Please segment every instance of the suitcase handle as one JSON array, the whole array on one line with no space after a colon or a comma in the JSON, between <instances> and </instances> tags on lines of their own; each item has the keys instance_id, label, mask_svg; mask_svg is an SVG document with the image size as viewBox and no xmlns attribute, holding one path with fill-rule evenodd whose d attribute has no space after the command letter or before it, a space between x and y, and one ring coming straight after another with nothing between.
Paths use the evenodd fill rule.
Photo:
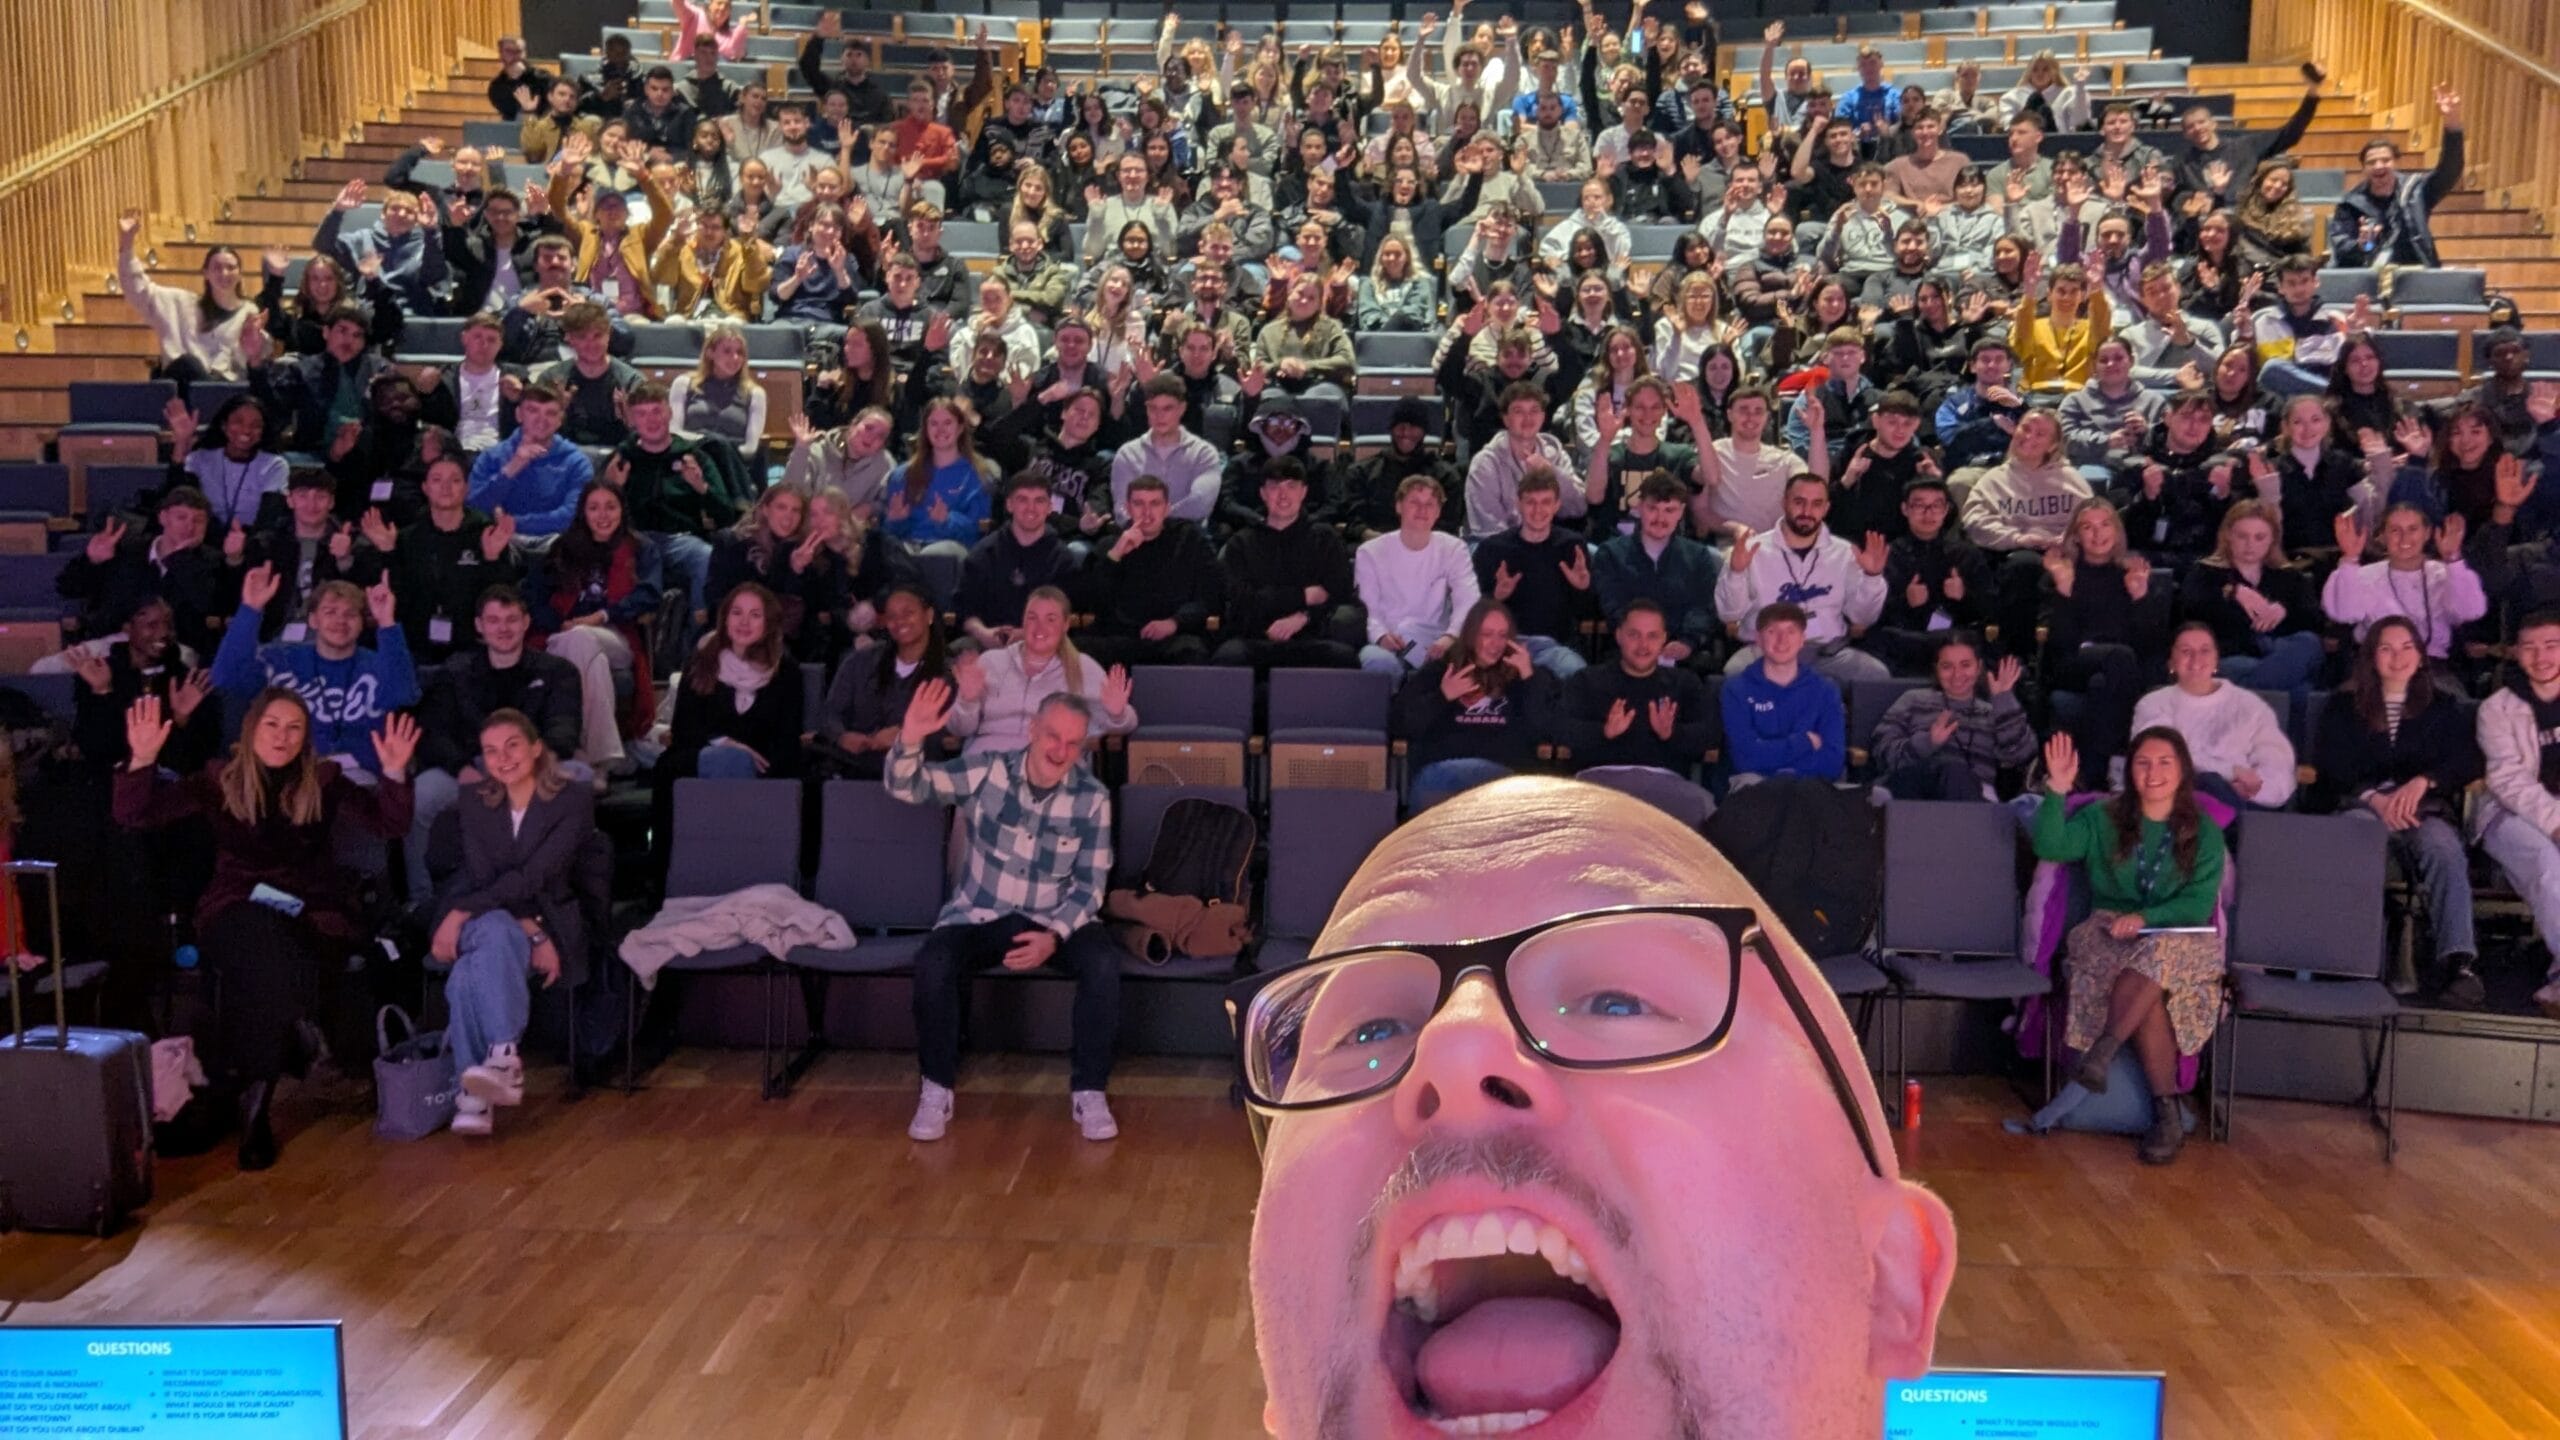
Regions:
<instances>
[{"instance_id":1,"label":"suitcase handle","mask_svg":"<svg viewBox=\"0 0 2560 1440\"><path fill-rule=\"evenodd\" d=\"M67 985L65 977L58 882L58 864L50 860L13 859L0 866L7 876L14 898L19 877L38 874L44 879L48 904L54 985L57 1048L68 1050L71 1045L67 1014ZM25 1046L28 1029L24 1016L18 967L12 958L0 958L0 967L8 970L12 1032L16 1044ZM19 927L21 939L25 929L22 915Z\"/></svg>"}]
</instances>

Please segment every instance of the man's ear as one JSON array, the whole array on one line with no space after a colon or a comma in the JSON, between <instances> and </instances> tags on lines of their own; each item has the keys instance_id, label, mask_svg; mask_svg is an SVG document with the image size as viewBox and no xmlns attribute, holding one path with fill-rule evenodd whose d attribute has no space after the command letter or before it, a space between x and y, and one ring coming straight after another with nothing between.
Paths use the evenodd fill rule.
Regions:
<instances>
[{"instance_id":1,"label":"man's ear","mask_svg":"<svg viewBox=\"0 0 2560 1440\"><path fill-rule=\"evenodd\" d=\"M1870 1372L1881 1379L1915 1378L1924 1374L1931 1364L1937 1325L1956 1267L1956 1237L1951 1211L1938 1196L1915 1182L1897 1181L1869 1258L1872 1270Z\"/></svg>"}]
</instances>

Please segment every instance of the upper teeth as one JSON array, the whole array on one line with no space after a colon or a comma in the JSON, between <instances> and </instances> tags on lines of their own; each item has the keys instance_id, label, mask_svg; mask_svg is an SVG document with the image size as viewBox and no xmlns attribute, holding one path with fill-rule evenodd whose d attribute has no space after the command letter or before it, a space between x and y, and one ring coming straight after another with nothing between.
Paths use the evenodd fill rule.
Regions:
<instances>
[{"instance_id":1,"label":"upper teeth","mask_svg":"<svg viewBox=\"0 0 2560 1440\"><path fill-rule=\"evenodd\" d=\"M1434 1262L1510 1254L1539 1255L1554 1271L1604 1299L1606 1295L1586 1260L1557 1227L1518 1210L1507 1209L1471 1214L1448 1215L1424 1225L1399 1251L1395 1281L1395 1299L1408 1305L1425 1322L1437 1321L1440 1298L1434 1270Z\"/></svg>"}]
</instances>

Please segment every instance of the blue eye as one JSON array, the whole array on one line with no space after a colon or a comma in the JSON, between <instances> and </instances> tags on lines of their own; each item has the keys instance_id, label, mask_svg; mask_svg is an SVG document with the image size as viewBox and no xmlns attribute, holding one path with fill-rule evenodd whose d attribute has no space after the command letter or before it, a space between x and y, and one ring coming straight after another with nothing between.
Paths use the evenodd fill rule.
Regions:
<instances>
[{"instance_id":1,"label":"blue eye","mask_svg":"<svg viewBox=\"0 0 2560 1440\"><path fill-rule=\"evenodd\" d=\"M1652 1013L1652 1008L1639 998L1622 991L1599 991L1585 997L1577 1004L1558 1005L1558 1015L1571 1015L1578 1009L1584 1013L1605 1018L1636 1018Z\"/></svg>"},{"instance_id":2,"label":"blue eye","mask_svg":"<svg viewBox=\"0 0 2560 1440\"><path fill-rule=\"evenodd\" d=\"M1353 1029L1342 1043L1347 1046L1375 1045L1392 1039L1404 1033L1407 1027L1399 1020L1382 1017L1364 1022Z\"/></svg>"}]
</instances>

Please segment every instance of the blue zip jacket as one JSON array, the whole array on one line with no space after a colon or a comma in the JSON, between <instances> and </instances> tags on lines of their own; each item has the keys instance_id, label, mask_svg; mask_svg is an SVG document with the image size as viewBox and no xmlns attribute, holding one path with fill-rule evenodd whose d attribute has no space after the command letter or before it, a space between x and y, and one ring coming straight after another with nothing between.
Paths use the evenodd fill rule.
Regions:
<instances>
[{"instance_id":1,"label":"blue zip jacket","mask_svg":"<svg viewBox=\"0 0 2560 1440\"><path fill-rule=\"evenodd\" d=\"M1728 678L1721 693L1727 756L1734 774L1789 775L1833 781L1843 778L1846 762L1844 705L1835 682L1801 663L1794 683L1781 687L1770 682L1761 662L1756 661L1745 670ZM1811 741L1812 734L1821 736L1818 749Z\"/></svg>"},{"instance_id":2,"label":"blue zip jacket","mask_svg":"<svg viewBox=\"0 0 2560 1440\"><path fill-rule=\"evenodd\" d=\"M883 526L893 538L919 547L943 540L955 540L967 547L976 545L990 511L990 499L982 472L964 458L933 470L925 492L904 517L886 519ZM900 464L886 478L884 494L901 494L908 481L910 465ZM947 505L946 519L937 524L931 517L931 508L937 497Z\"/></svg>"},{"instance_id":3,"label":"blue zip jacket","mask_svg":"<svg viewBox=\"0 0 2560 1440\"><path fill-rule=\"evenodd\" d=\"M390 712L414 705L420 696L416 670L401 630L395 625L379 629L374 648L360 647L345 660L327 661L309 641L256 644L262 618L258 610L242 605L224 635L211 667L212 684L233 704L242 706L270 684L293 689L311 710L311 747L320 757L350 756L369 772L378 764L369 737Z\"/></svg>"}]
</instances>

